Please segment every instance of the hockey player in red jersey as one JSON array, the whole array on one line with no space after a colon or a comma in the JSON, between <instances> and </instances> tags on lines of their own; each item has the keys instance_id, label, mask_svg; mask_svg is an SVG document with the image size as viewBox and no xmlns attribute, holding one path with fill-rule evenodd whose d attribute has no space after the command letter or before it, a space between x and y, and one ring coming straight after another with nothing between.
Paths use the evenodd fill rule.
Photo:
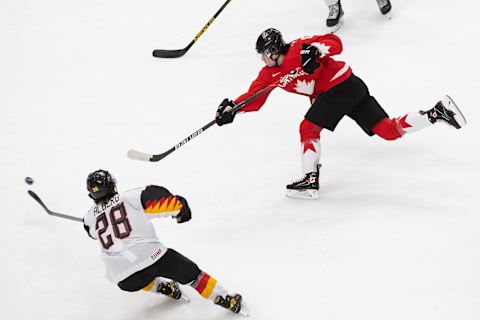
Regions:
<instances>
[{"instance_id":1,"label":"hockey player in red jersey","mask_svg":"<svg viewBox=\"0 0 480 320\"><path fill-rule=\"evenodd\" d=\"M344 61L336 61L331 57L342 53L342 42L335 34L308 36L286 43L278 30L271 28L263 32L257 39L256 48L265 64L247 92L233 101L225 98L216 111L216 121L219 126L232 122L236 115L232 109L235 105L262 89L273 84L287 91L305 96L310 99L311 105L300 125L301 156L304 175L300 180L286 186L288 196L302 198L317 198L319 187L320 134L323 129L333 131L341 119L345 116L352 118L370 137L375 134L386 140L394 140L403 136L434 124L440 121L459 129L466 124L466 120L450 97L446 96L432 108L426 111L412 112L398 118L390 118L374 97L370 95L368 88L362 80L353 74L351 68ZM264 105L271 90L242 108L238 112L248 112L257 111Z\"/></svg>"},{"instance_id":2,"label":"hockey player in red jersey","mask_svg":"<svg viewBox=\"0 0 480 320\"><path fill-rule=\"evenodd\" d=\"M101 256L104 263L107 278L119 286L122 290L132 292L142 290L157 294L162 294L177 300L182 298L189 301L182 293L178 283L191 286L203 297L235 313L247 314L242 307L242 297L238 294L230 294L218 283L216 279L200 269L196 264L173 249L165 247L158 239L150 219L162 217L171 217L176 219L177 223L183 223L191 220L191 211L187 202L182 196L173 195L164 187L152 185L142 188L133 189L122 193L117 192L115 179L108 171L98 170L89 174L87 181L87 187L90 197L94 200L95 204L84 217L84 227L91 238L98 240L101 247Z\"/></svg>"}]
</instances>

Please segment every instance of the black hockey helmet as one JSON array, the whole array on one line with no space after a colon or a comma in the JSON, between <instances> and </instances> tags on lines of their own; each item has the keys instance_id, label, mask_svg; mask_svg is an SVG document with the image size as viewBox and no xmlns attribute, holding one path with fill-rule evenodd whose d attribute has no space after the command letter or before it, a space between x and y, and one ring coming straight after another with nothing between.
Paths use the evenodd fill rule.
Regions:
<instances>
[{"instance_id":1,"label":"black hockey helmet","mask_svg":"<svg viewBox=\"0 0 480 320\"><path fill-rule=\"evenodd\" d=\"M105 198L113 196L117 193L116 186L116 180L113 175L111 175L108 171L100 169L93 172L88 175L87 180L87 189L89 193L89 196L97 202Z\"/></svg>"},{"instance_id":2,"label":"black hockey helmet","mask_svg":"<svg viewBox=\"0 0 480 320\"><path fill-rule=\"evenodd\" d=\"M256 45L256 51L260 54L266 54L269 58L273 55L280 54L285 54L288 49L288 45L285 42L280 31L274 28L269 28L261 33L257 40Z\"/></svg>"}]
</instances>

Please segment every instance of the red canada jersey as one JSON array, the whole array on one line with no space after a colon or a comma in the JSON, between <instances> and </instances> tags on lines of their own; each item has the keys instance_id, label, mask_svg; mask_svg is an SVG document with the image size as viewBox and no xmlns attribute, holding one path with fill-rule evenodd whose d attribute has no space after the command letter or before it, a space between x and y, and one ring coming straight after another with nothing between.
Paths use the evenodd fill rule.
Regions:
<instances>
[{"instance_id":1,"label":"red canada jersey","mask_svg":"<svg viewBox=\"0 0 480 320\"><path fill-rule=\"evenodd\" d=\"M352 73L351 68L344 62L340 61L336 61L330 57L341 53L343 49L341 41L338 36L331 34L324 35L308 36L292 41L281 65L272 67L265 66L259 73L256 79L252 82L248 91L237 98L234 102L237 104L256 93L258 91L278 81L277 86L289 92L307 96L312 100L322 93L337 85L347 79ZM321 55L318 59L320 65L313 74L308 74L302 69L300 52L302 49L302 44L308 44L313 45L319 49ZM271 90L267 92L256 99L241 109L241 111L248 112L259 110L265 103Z\"/></svg>"}]
</instances>

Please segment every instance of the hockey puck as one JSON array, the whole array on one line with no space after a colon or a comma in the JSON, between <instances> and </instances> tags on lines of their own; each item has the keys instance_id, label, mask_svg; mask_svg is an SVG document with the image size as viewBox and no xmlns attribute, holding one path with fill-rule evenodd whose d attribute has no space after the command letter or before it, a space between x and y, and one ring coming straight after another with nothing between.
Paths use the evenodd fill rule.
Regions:
<instances>
[{"instance_id":1,"label":"hockey puck","mask_svg":"<svg viewBox=\"0 0 480 320\"><path fill-rule=\"evenodd\" d=\"M26 177L25 179L25 183L30 184L28 185L32 185L34 182L34 181L31 177Z\"/></svg>"}]
</instances>

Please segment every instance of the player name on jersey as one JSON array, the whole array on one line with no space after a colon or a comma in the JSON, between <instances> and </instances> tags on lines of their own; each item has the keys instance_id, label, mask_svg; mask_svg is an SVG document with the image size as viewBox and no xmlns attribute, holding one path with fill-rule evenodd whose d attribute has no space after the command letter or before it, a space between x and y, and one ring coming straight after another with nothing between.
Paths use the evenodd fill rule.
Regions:
<instances>
[{"instance_id":1,"label":"player name on jersey","mask_svg":"<svg viewBox=\"0 0 480 320\"><path fill-rule=\"evenodd\" d=\"M93 208L93 213L96 217L97 214L102 212L109 208L113 205L119 202L120 198L118 194L113 197L107 202L97 206ZM99 208L101 209L99 212Z\"/></svg>"}]
</instances>

